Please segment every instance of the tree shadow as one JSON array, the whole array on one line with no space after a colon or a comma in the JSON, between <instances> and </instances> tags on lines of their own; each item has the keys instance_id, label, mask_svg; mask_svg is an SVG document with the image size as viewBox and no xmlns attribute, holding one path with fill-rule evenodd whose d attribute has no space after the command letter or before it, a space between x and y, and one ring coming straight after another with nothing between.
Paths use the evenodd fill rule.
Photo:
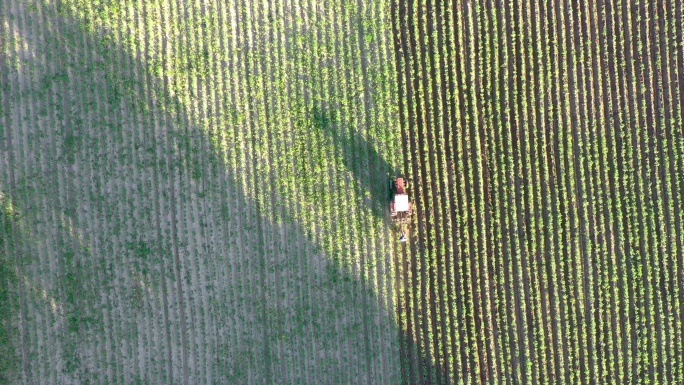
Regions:
<instances>
[{"instance_id":1,"label":"tree shadow","mask_svg":"<svg viewBox=\"0 0 684 385\"><path fill-rule=\"evenodd\" d=\"M280 224L269 216L275 202L246 195L246 190L259 185L253 144L248 143L238 173L217 144L223 136L206 134L188 111L191 107L172 93L167 79L157 78L147 65L100 31L74 17L58 3L31 8L18 3L4 21L28 49L10 70L11 91L4 90L3 100L10 100L10 109L5 112L12 144L3 139L2 179L13 169L9 192L32 232L14 241L9 253L26 257L20 274L57 299L65 312L54 312L28 291L27 316L21 328L33 333L28 356L41 367L17 375L25 382L68 381L104 383L399 383L397 330L391 309L347 267L337 265L285 210ZM355 148L369 156L369 163L380 169L391 169L368 143L352 133L348 141L333 133L361 186L372 194L374 213L381 218L386 183L360 173L363 165L351 159Z\"/></svg>"},{"instance_id":2,"label":"tree shadow","mask_svg":"<svg viewBox=\"0 0 684 385\"><path fill-rule=\"evenodd\" d=\"M19 333L16 326L12 319L14 315L19 313L19 305L17 296L12 295L15 287L16 289L18 282L15 262L6 251L10 246L5 244L10 240L12 231L12 222L16 220L16 214L12 210L7 199L0 192L0 357L4 357L0 362L0 384L12 384L12 374L19 371L18 364L22 361L18 341L14 340Z\"/></svg>"},{"instance_id":3,"label":"tree shadow","mask_svg":"<svg viewBox=\"0 0 684 385\"><path fill-rule=\"evenodd\" d=\"M337 120L337 112L330 108L313 108L310 113L312 127L324 134L327 139L333 143L341 155L344 166L352 173L357 182L355 196L364 196L365 191L370 192L370 199L363 202L374 216L382 220L387 227L391 225L388 208L391 197L389 183L392 176L404 174L390 165L360 133L352 128L343 128ZM436 365L433 359L420 343L418 337L423 331L412 330L410 326L408 330L401 330L399 335L401 349L400 356L404 383L415 384L426 384L448 382L446 368ZM418 251L414 249L412 253L399 249L403 259L410 258ZM413 270L411 274L415 275L419 274L416 263L412 262L405 266L412 266ZM402 287L405 296L409 297L409 291L416 288ZM415 317L412 313L416 309L404 309L409 317ZM406 280L403 285L407 284L406 277L397 277L398 280ZM363 158L357 155L364 154ZM404 275L409 274L405 270Z\"/></svg>"}]
</instances>

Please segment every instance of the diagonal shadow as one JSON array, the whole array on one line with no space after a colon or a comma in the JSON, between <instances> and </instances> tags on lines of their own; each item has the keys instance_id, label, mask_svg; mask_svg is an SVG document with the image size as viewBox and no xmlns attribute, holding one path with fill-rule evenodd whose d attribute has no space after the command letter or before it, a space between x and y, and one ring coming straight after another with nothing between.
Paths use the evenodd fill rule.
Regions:
<instances>
[{"instance_id":1,"label":"diagonal shadow","mask_svg":"<svg viewBox=\"0 0 684 385\"><path fill-rule=\"evenodd\" d=\"M373 215L383 221L387 227L391 224L388 207L391 197L389 182L393 176L404 175L403 170L389 164L385 159L365 137L354 128L346 127L340 123L338 118L339 112L329 105L314 107L309 113L309 118L314 129L323 134L326 139L332 142L341 156L343 164L352 174L357 183L354 195L364 197L366 190L370 195L370 199L364 199L363 203L369 208ZM446 369L437 364L416 339L415 330L402 330L399 334L401 349L402 370L404 383L419 383L426 384L431 383L438 373L445 375ZM402 253L405 267L413 265L413 274L417 274L415 263L405 261L412 256L405 250L401 250L397 253ZM407 293L412 289L409 285L406 271L403 277L397 277L398 280L406 280L399 287ZM399 53L402 49L394 47ZM362 27L359 32L363 35Z\"/></svg>"},{"instance_id":2,"label":"diagonal shadow","mask_svg":"<svg viewBox=\"0 0 684 385\"><path fill-rule=\"evenodd\" d=\"M390 310L345 267L335 266L292 217L277 225L266 213L267 203L254 202L242 189L259 183L256 172L244 164L247 177L236 175L212 136L204 134L186 111L189 107L171 93L166 79L157 79L141 60L59 8L48 4L34 10L17 5L21 17L4 20L33 48L34 73L13 85L18 90L2 97L11 100L10 130L15 137L26 135L33 149L42 149L37 166L30 168L33 158L19 148L21 141L5 151L11 152L16 177L10 194L35 231L56 242L61 253L36 256L27 264L44 269L45 260L58 266L59 272L31 276L63 301L65 313L45 322L31 316L24 327L40 330L53 322L64 327L44 332L55 345L45 350L36 345L29 346L31 356L42 362L64 362L58 366L42 368L51 378L110 383L275 383L279 382L334 383L396 383L392 342L381 340L398 336ZM65 214L87 239L87 248L66 237L67 232L57 224L37 226L55 217L44 204L50 200L50 208ZM380 202L384 183L377 184L370 178L359 178L359 184L370 191L376 203ZM357 137L351 141L362 147L373 163L389 170L372 147ZM381 329L365 336L362 315L379 320ZM35 124L22 123L14 111L36 111ZM23 374L25 381L42 382L38 370ZM28 25L43 25L39 36L29 36ZM333 136L347 154L355 149ZM214 224L214 231L204 230L197 221ZM140 290L138 280L148 289L136 300ZM380 344L367 344L370 337L381 338ZM209 244L204 251L193 243ZM31 95L17 100L17 94ZM361 165L350 163L356 171Z\"/></svg>"},{"instance_id":3,"label":"diagonal shadow","mask_svg":"<svg viewBox=\"0 0 684 385\"><path fill-rule=\"evenodd\" d=\"M355 196L364 196L366 190L370 193L370 199L363 202L375 217L382 219L386 226L390 226L388 207L391 197L389 186L390 177L404 174L391 166L359 132L353 129L344 129L337 120L337 112L332 109L315 108L309 113L313 128L324 134L327 139L334 143L342 157L343 164L353 175L357 182ZM428 384L431 380L428 374L441 373L446 373L445 369L435 363L416 339L415 332L409 326L409 330L401 330L399 334L403 379L403 383L411 384L415 383ZM410 289L405 271L404 276L394 278L398 280L404 280L398 288L406 291L407 297ZM403 262L410 257L406 250L400 250ZM404 272L409 264L405 263ZM361 158L358 154L365 154Z\"/></svg>"}]
</instances>

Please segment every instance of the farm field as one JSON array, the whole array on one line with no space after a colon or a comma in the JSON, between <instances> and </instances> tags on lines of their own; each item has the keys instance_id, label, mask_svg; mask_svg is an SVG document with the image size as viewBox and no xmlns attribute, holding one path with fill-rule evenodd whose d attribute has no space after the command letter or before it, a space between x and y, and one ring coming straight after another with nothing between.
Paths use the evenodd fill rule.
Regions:
<instances>
[{"instance_id":1,"label":"farm field","mask_svg":"<svg viewBox=\"0 0 684 385\"><path fill-rule=\"evenodd\" d=\"M397 277L404 285L398 292L400 327L410 343L402 343L402 365L405 383L526 384L675 384L684 383L683 344L684 265L682 215L684 171L682 3L642 1L514 1L510 2L419 0L395 3L394 20L406 173L412 176L416 213L411 248L401 255Z\"/></svg>"},{"instance_id":2,"label":"farm field","mask_svg":"<svg viewBox=\"0 0 684 385\"><path fill-rule=\"evenodd\" d=\"M394 294L393 257L397 246L386 215L388 175L401 160L390 3L335 1L172 1L13 0L0 2L2 57L0 157L0 263L1 285L0 384L277 384L401 384L400 353Z\"/></svg>"},{"instance_id":3,"label":"farm field","mask_svg":"<svg viewBox=\"0 0 684 385\"><path fill-rule=\"evenodd\" d=\"M684 264L682 215L684 171L682 2L581 1L525 2L402 0L285 0L254 2L247 0L7 0L0 7L0 384L403 384L684 384ZM406 174L416 209L406 245L398 242L389 217L389 175Z\"/></svg>"}]
</instances>

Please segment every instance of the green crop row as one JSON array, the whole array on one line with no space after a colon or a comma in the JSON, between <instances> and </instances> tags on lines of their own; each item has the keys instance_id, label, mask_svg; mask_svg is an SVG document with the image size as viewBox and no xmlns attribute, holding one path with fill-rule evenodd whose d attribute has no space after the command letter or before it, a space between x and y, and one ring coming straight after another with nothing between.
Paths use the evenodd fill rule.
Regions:
<instances>
[{"instance_id":1,"label":"green crop row","mask_svg":"<svg viewBox=\"0 0 684 385\"><path fill-rule=\"evenodd\" d=\"M677 171L681 163L676 136L682 131L676 84L678 54L673 49L679 37L672 31L673 11L656 4L553 4L438 3L425 0L397 14L396 33L401 39L399 69L403 98L408 172L420 184L414 189L418 206L414 275L403 272L409 296L399 301L405 330L412 332L419 350L402 356L418 369L405 371L412 380L419 376L433 382L496 383L511 379L529 383L582 382L623 383L639 379L657 384L678 381L683 373L675 358L682 350L677 331L680 287L678 254L682 233L676 228L680 217Z\"/></svg>"}]
</instances>

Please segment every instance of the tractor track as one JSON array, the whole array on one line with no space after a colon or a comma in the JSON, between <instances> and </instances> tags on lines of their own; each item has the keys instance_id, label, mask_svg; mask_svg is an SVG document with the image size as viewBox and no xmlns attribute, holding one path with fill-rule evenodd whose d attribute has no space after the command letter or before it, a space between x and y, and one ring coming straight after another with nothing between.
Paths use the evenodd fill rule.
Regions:
<instances>
[{"instance_id":1,"label":"tractor track","mask_svg":"<svg viewBox=\"0 0 684 385\"><path fill-rule=\"evenodd\" d=\"M177 225L178 220L176 194L176 171L173 165L176 163L175 157L181 155L174 148L173 140L171 137L171 130L165 130L165 157L168 176L169 194L169 210L172 252L173 260L173 264L172 268L175 280L174 281L176 291L179 310L178 318L180 323L181 345L181 377L183 385L189 385L188 352L188 335L186 321L186 315L182 279L182 267L179 253ZM168 120L175 118L164 114L164 126L175 126L174 122ZM167 93L170 89L170 79L164 76L163 83L163 88ZM167 39L162 39L162 46L165 51L169 48ZM166 23L171 23L167 19Z\"/></svg>"}]
</instances>

